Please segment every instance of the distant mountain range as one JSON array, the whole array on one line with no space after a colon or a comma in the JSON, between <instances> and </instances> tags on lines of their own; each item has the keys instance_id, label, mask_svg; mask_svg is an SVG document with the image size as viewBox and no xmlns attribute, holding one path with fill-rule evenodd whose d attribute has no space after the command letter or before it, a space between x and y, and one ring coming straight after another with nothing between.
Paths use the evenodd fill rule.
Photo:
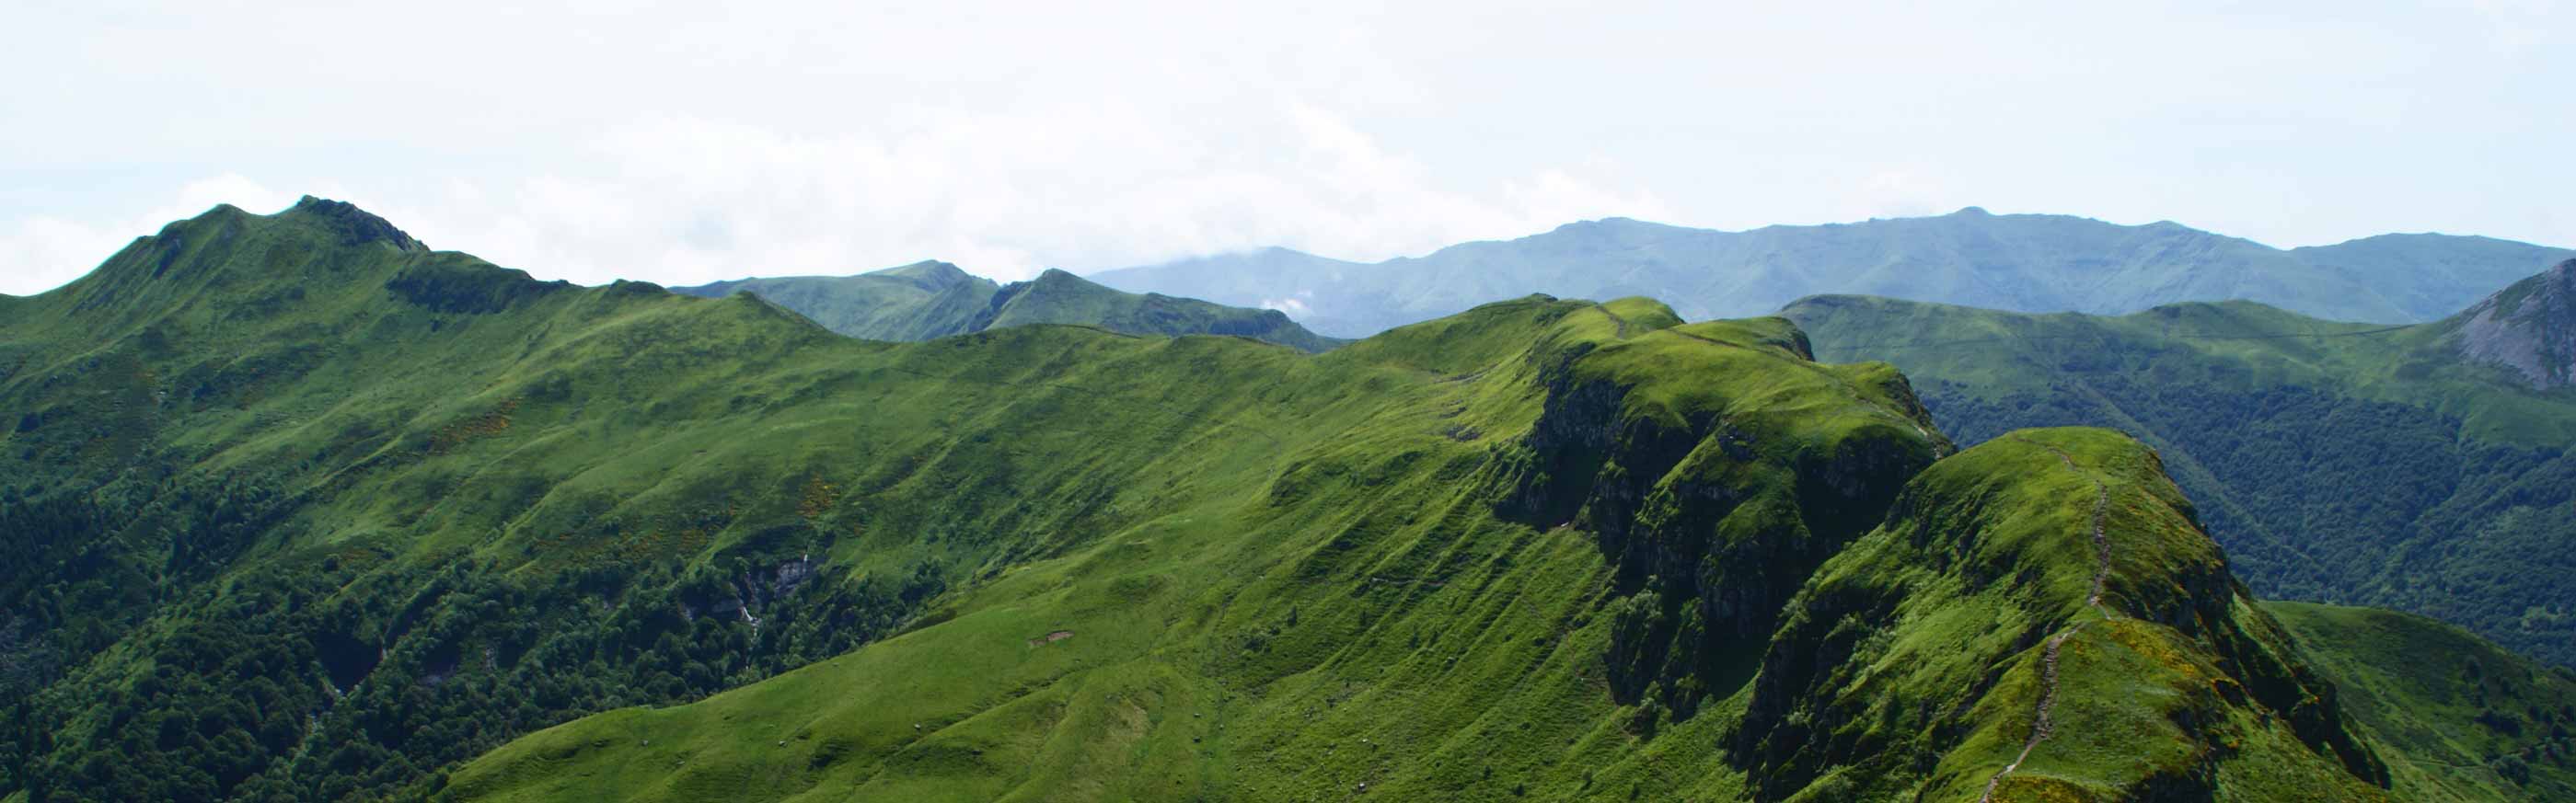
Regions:
<instances>
[{"instance_id":1,"label":"distant mountain range","mask_svg":"<svg viewBox=\"0 0 2576 803\"><path fill-rule=\"evenodd\" d=\"M2413 324L2447 316L2493 289L2576 254L2568 250L2482 237L2396 233L2327 246L2284 250L2166 222L2131 227L2063 215L1994 215L1973 207L1949 215L1815 226L1774 226L1738 232L1687 228L1616 218L1576 223L1520 239L1459 244L1425 255L1365 265L1277 248L1101 272L1091 277L1110 287L1281 309L1319 333L1350 338L1532 292L1593 299L1645 294L1665 301L1690 320L1765 315L1796 299L1817 294L1862 294L2012 311L2119 314L2185 301L2252 300L2328 320Z\"/></svg>"},{"instance_id":2,"label":"distant mountain range","mask_svg":"<svg viewBox=\"0 0 2576 803\"><path fill-rule=\"evenodd\" d=\"M2265 595L2393 607L2440 617L2555 663L2576 661L2576 521L2576 391L2567 387L2576 357L2576 260L2508 286L2442 321L2399 327L2324 321L2250 302L2178 304L2124 316L2014 313L1886 298L1827 296L1801 300L1781 312L1806 332L1823 361L1887 360L1905 372L1945 432L1970 444L2032 426L2090 425L2121 429L2156 447L2244 578Z\"/></svg>"},{"instance_id":3,"label":"distant mountain range","mask_svg":"<svg viewBox=\"0 0 2576 803\"><path fill-rule=\"evenodd\" d=\"M1121 292L1059 270L1047 270L1033 280L1000 284L944 262L928 261L853 276L753 278L672 289L683 294L710 298L750 292L846 335L874 340L915 341L1018 325L1046 323L1094 326L1127 334L1169 336L1200 334L1241 336L1314 352L1332 348L1343 341L1316 335L1278 311L1232 307L1188 298Z\"/></svg>"}]
</instances>

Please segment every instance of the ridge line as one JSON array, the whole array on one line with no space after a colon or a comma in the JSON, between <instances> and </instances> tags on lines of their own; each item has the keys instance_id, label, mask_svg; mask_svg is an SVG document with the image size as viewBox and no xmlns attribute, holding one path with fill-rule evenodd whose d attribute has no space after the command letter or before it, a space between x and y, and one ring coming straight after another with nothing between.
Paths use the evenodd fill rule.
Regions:
<instances>
[{"instance_id":1,"label":"ridge line","mask_svg":"<svg viewBox=\"0 0 2576 803\"><path fill-rule=\"evenodd\" d=\"M1991 803L2001 781L2019 770L2038 745L2054 734L2053 712L2058 690L2058 659L2063 643L2094 622L2086 620L2063 628L2047 640L2042 655L2042 690L2031 731L2015 759L1990 777L1978 803ZM2108 501L2108 486L2099 478L2085 474L2069 453L2057 447L2024 437L2016 433L2006 433L2001 438L2045 449L2053 454L2068 468L2093 483L2098 494L2091 517L2089 534L2095 548L2096 567L2091 579L2086 605L2101 613L2106 620L2118 620L2121 615L2101 602L2110 567L2110 548L2105 525Z\"/></svg>"}]
</instances>

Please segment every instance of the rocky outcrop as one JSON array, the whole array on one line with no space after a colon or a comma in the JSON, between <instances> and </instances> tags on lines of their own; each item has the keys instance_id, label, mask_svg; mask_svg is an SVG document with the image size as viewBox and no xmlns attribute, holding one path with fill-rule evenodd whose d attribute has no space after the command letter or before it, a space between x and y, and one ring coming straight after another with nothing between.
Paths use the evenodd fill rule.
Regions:
<instances>
[{"instance_id":1,"label":"rocky outcrop","mask_svg":"<svg viewBox=\"0 0 2576 803\"><path fill-rule=\"evenodd\" d=\"M2516 373L2536 389L2549 390L2576 385L2576 260L2569 260L2480 301L2448 322L2455 330L2454 346L2468 360L2500 366Z\"/></svg>"},{"instance_id":2,"label":"rocky outcrop","mask_svg":"<svg viewBox=\"0 0 2576 803\"><path fill-rule=\"evenodd\" d=\"M288 216L310 220L325 226L338 234L342 245L354 246L372 242L382 242L404 251L429 251L427 246L384 219L346 202L308 196L303 197L284 214Z\"/></svg>"},{"instance_id":3,"label":"rocky outcrop","mask_svg":"<svg viewBox=\"0 0 2576 803\"><path fill-rule=\"evenodd\" d=\"M1614 372L1593 370L1594 344L1578 344L1541 371L1548 384L1542 414L1516 448L1495 508L1499 514L1543 528L1567 527L1593 535L1626 597L1613 609L1614 634L1607 661L1613 696L1624 702L1652 702L1686 718L1711 694L1741 681L1743 661L1772 630L1781 609L1819 565L1878 522L1908 478L1927 467L1947 444L1901 419L1920 406L1900 398L1853 426L1806 432L1778 419L1740 414L1710 387L1745 365L1714 360L1744 347L1710 342L1680 352L1713 357L1704 372L1676 371L1675 381L1694 384L1682 409L1671 406L1675 388L1622 382ZM1809 370L1804 352L1790 344L1768 344L1760 352L1778 361L1762 370Z\"/></svg>"}]
</instances>

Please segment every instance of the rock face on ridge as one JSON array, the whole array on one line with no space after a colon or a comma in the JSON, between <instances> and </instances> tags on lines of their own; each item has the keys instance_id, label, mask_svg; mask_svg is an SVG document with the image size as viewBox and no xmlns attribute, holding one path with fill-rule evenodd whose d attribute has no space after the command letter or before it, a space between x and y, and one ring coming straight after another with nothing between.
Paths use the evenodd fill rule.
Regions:
<instances>
[{"instance_id":1,"label":"rock face on ridge","mask_svg":"<svg viewBox=\"0 0 2576 803\"><path fill-rule=\"evenodd\" d=\"M2576 384L2576 260L2568 260L2547 271L2514 284L2460 313L2448 323L2457 329L2457 347L2461 355L2472 360L2502 366L2522 375L2535 389L2550 390Z\"/></svg>"}]
</instances>

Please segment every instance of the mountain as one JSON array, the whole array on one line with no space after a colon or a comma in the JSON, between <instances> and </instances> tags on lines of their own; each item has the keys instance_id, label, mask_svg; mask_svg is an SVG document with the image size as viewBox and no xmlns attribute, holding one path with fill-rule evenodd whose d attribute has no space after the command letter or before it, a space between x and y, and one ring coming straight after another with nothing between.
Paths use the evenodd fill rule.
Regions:
<instances>
[{"instance_id":1,"label":"mountain","mask_svg":"<svg viewBox=\"0 0 2576 803\"><path fill-rule=\"evenodd\" d=\"M754 278L672 289L678 293L712 298L748 292L803 315L838 333L867 339L915 341L1017 325L1040 324L1087 325L1129 334L1171 337L1194 334L1233 335L1319 353L1344 342L1316 335L1276 310L1240 308L1153 293L1135 294L1118 291L1053 268L1033 280L1003 285L969 274L949 263L930 261L853 276Z\"/></svg>"},{"instance_id":2,"label":"mountain","mask_svg":"<svg viewBox=\"0 0 2576 803\"><path fill-rule=\"evenodd\" d=\"M644 283L566 286L423 245L363 210L311 198L275 216L222 207L137 240L82 280L8 305L0 324L0 792L10 800L1268 799L1306 797L1894 799L2573 800L2566 734L2576 680L2413 616L2256 604L2149 448L2103 429L2034 429L1957 452L1890 365L1817 363L1806 335L1782 318L1688 324L1656 301L1521 298L1402 328L1319 355L1233 338L1148 338L1042 323L903 344L841 337L758 297L690 298ZM2429 646L2451 652L2391 668L2388 657Z\"/></svg>"},{"instance_id":3,"label":"mountain","mask_svg":"<svg viewBox=\"0 0 2576 803\"><path fill-rule=\"evenodd\" d=\"M1731 388L1692 399L1648 383L1589 402L1629 420L1600 441L1523 440L1517 448L1582 448L1595 485L1567 525L1543 529L1488 519L1484 503L1407 504L1457 493L1441 476L1487 460L1466 444L1336 479L1342 489L1377 482L1396 504L1332 521L1300 515L1336 489L1300 482L1287 499L1233 501L1020 568L957 596L919 628L844 656L686 706L609 712L532 735L460 767L441 794L452 800L1386 799L2111 800L2568 800L2576 682L2427 620L2366 610L2258 606L2239 586L2148 449L2102 430L2028 430L1938 461L1887 496L1877 477L1817 470L1811 459L1895 447L1873 463L1898 471L1921 455L1907 426L1774 440L1761 415L1689 425L1690 409L1747 411ZM1867 532L1768 530L1733 522L1775 516L1764 495L1693 494L1764 476L1834 498L1834 477L1890 513ZM1694 339L1669 329L1602 344L1599 354L1751 367L1790 354L1669 353ZM1704 580L1652 572L1705 559ZM2453 648L2421 661L2381 661L2421 646ZM1732 510L1722 518L1666 515L1673 507ZM1828 417L1904 418L1863 405ZM1660 480L1635 471L1683 461ZM1784 387L1769 399L1823 401ZM1281 482L1327 465L1298 461ZM1696 332L1760 349L1720 328Z\"/></svg>"},{"instance_id":4,"label":"mountain","mask_svg":"<svg viewBox=\"0 0 2576 803\"><path fill-rule=\"evenodd\" d=\"M2556 664L2576 664L2576 589L2561 579L2576 572L2576 394L2560 382L2576 361L2564 338L2576 315L2566 304L2572 262L2525 281L2441 322L2402 327L2327 322L2247 302L2173 305L2127 316L2031 315L1887 299L1831 296L1803 300L1787 308L1826 360L1886 358L1906 370L1944 430L1970 444L2028 426L2097 425L2129 431L2159 449L2255 590L2270 596L2384 606L2436 616Z\"/></svg>"},{"instance_id":5,"label":"mountain","mask_svg":"<svg viewBox=\"0 0 2576 803\"><path fill-rule=\"evenodd\" d=\"M2570 260L2547 272L2518 282L2443 323L2460 356L2475 362L2504 366L2524 378L2532 387L2542 390L2562 389L2576 383L2576 260Z\"/></svg>"},{"instance_id":6,"label":"mountain","mask_svg":"<svg viewBox=\"0 0 2576 803\"><path fill-rule=\"evenodd\" d=\"M1230 304L1284 308L1319 332L1354 337L1532 291L1579 297L1646 295L1670 300L1688 320L1761 315L1800 297L1824 293L1866 294L2016 311L2119 314L2182 301L2254 300L2328 319L2399 323L2435 320L2475 300L2476 295L2576 252L2478 237L2394 235L2286 251L2165 222L2132 227L2060 215L1994 215L1973 207L1949 215L1815 226L1775 226L1738 232L1684 228L1617 218L1571 224L1512 241L1463 243L1422 256L1362 265L1275 249L1103 272L1092 277L1112 287L1193 296Z\"/></svg>"},{"instance_id":7,"label":"mountain","mask_svg":"<svg viewBox=\"0 0 2576 803\"><path fill-rule=\"evenodd\" d=\"M2355 276L2372 283L2378 294L2405 310L2408 323L2443 319L2472 302L2475 293L2512 283L2545 266L2576 257L2576 251L2484 237L2431 234L2386 234L2332 245L2291 248L2290 255L2342 275ZM2299 305L2271 302L2277 305L2321 316Z\"/></svg>"}]
</instances>

